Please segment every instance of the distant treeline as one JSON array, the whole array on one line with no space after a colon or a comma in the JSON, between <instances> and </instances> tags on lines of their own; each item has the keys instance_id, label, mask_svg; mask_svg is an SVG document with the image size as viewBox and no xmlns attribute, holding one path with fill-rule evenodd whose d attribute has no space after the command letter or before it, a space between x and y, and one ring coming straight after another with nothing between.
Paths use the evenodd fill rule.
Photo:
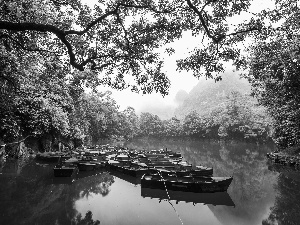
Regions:
<instances>
[{"instance_id":1,"label":"distant treeline","mask_svg":"<svg viewBox=\"0 0 300 225\"><path fill-rule=\"evenodd\" d=\"M226 139L243 139L259 141L265 141L270 140L272 133L272 122L270 118L266 113L263 107L258 106L253 98L249 96L240 94L239 92L231 92L223 103L216 106L208 113L204 114L200 112L192 111L183 118L179 119L175 117L167 120L162 120L157 116L150 113L142 113L138 119L139 123L136 124L137 129L134 135L146 136L169 137L180 137L185 136L197 138L206 138L217 139L221 138Z\"/></svg>"}]
</instances>

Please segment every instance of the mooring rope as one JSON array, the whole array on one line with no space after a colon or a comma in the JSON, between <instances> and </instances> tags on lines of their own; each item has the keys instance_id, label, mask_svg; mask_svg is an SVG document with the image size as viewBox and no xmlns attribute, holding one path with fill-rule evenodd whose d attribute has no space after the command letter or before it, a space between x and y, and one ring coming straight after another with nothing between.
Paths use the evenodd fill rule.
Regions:
<instances>
[{"instance_id":1,"label":"mooring rope","mask_svg":"<svg viewBox=\"0 0 300 225\"><path fill-rule=\"evenodd\" d=\"M166 186L165 180L161 174L159 170L157 170L160 177L162 178L166 192L168 197L168 201L170 205L171 205L180 221L182 225L183 225L183 223L182 219L181 219L179 214L176 209L170 201L171 200L170 197L168 190Z\"/></svg>"}]
</instances>

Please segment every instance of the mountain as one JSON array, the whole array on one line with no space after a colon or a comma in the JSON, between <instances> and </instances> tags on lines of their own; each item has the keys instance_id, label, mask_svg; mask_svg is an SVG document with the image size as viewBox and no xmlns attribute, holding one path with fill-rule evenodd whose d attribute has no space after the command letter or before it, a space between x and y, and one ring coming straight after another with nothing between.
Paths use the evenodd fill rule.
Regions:
<instances>
[{"instance_id":1,"label":"mountain","mask_svg":"<svg viewBox=\"0 0 300 225\"><path fill-rule=\"evenodd\" d=\"M184 96L184 100L182 102L175 110L174 114L177 118L181 119L185 117L189 113L193 111L197 111L201 116L211 111L215 108L225 100L227 95L234 91L235 92L239 92L243 95L249 95L251 91L250 85L246 79L241 79L237 72L225 72L222 76L222 80L217 82L212 79L205 80L199 81L197 85L191 90L187 96ZM182 92L177 94L181 97Z\"/></svg>"}]
</instances>

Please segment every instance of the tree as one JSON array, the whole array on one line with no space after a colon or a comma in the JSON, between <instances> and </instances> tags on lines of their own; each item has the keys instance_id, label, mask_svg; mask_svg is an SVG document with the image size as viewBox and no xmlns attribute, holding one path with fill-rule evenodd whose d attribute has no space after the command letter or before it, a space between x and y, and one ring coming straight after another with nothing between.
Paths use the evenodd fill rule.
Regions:
<instances>
[{"instance_id":1,"label":"tree","mask_svg":"<svg viewBox=\"0 0 300 225\"><path fill-rule=\"evenodd\" d=\"M263 42L254 49L254 53L252 71L250 79L254 90L254 94L258 99L261 104L267 107L268 111L275 121L274 128L274 137L277 144L283 148L295 145L299 145L300 131L300 100L299 95L300 87L299 70L300 72L299 59L299 46L295 44L290 40L284 38L280 38L268 43Z\"/></svg>"},{"instance_id":2,"label":"tree","mask_svg":"<svg viewBox=\"0 0 300 225\"><path fill-rule=\"evenodd\" d=\"M69 91L69 86L66 81L64 68L60 67L54 59L50 62L46 62L35 54L27 55L23 57L19 57L15 52L9 52L5 49L1 49L0 56L3 59L2 64L2 73L1 73L3 89L2 95L5 102L1 102L1 107L0 111L1 117L0 121L1 125L0 131L2 140L6 142L12 142L19 138L24 138L30 136L36 136L36 134L47 134L59 136L66 136L70 135L69 113L73 110L73 101Z\"/></svg>"},{"instance_id":3,"label":"tree","mask_svg":"<svg viewBox=\"0 0 300 225\"><path fill-rule=\"evenodd\" d=\"M136 114L135 109L131 107L127 107L124 111L121 112L121 115L123 119L120 121L121 125L121 131L122 135L126 138L131 138L135 136L139 133L139 119L137 115Z\"/></svg>"},{"instance_id":4,"label":"tree","mask_svg":"<svg viewBox=\"0 0 300 225\"><path fill-rule=\"evenodd\" d=\"M234 44L245 40L247 33L260 32L263 24L258 16L240 24L233 29L227 19L248 10L251 4L251 0L234 0L220 1L210 0L202 1L178 0L168 1L164 0L160 1L121 0L99 1L92 6L85 5L79 0L61 2L53 0L28 0L15 1L3 1L0 6L3 13L0 18L1 44L9 49L15 49L22 53L36 51L42 54L55 56L66 63L70 63L75 68L81 71L87 71L76 78L92 81L95 85L106 84L118 89L130 87L135 91L141 90L145 93L156 91L165 95L169 87L169 81L162 69L163 62L157 49L162 47L180 37L184 31L190 30L194 36L205 37L203 46L199 46L187 58L178 61L178 70L192 70L195 76L213 77L214 73L224 71L224 62L231 60L239 68L244 61L239 47ZM126 77L134 77L135 83L130 83ZM167 54L175 51L171 48L165 48Z\"/></svg>"},{"instance_id":5,"label":"tree","mask_svg":"<svg viewBox=\"0 0 300 225\"><path fill-rule=\"evenodd\" d=\"M259 101L259 103L267 108L269 113L274 118L274 141L282 148L299 145L300 129L299 130L300 120L300 115L299 106L300 102L299 95L300 86L299 73L299 28L299 3L297 6L297 1L280 1L280 6L269 12L266 11L264 14L269 17L271 22L277 25L276 29L267 29L257 37L256 42L250 49L251 57L249 60L251 67L248 77L253 89L255 95Z\"/></svg>"},{"instance_id":6,"label":"tree","mask_svg":"<svg viewBox=\"0 0 300 225\"><path fill-rule=\"evenodd\" d=\"M101 139L109 138L113 135L119 135L119 122L120 124L119 117L118 107L116 104L115 100L111 98L111 92L107 91L107 92L92 93L83 95L81 101L81 107L78 112L80 114L77 120L78 123L82 123L82 121L88 121L88 126L86 131L85 136L90 139L93 144L97 143Z\"/></svg>"},{"instance_id":7,"label":"tree","mask_svg":"<svg viewBox=\"0 0 300 225\"><path fill-rule=\"evenodd\" d=\"M162 130L163 124L160 118L156 115L146 112L140 114L140 129L141 135L150 136L158 136L160 135Z\"/></svg>"},{"instance_id":8,"label":"tree","mask_svg":"<svg viewBox=\"0 0 300 225\"><path fill-rule=\"evenodd\" d=\"M196 111L192 111L192 112L185 116L183 123L183 129L185 134L188 135L192 136L201 134L203 130L202 131L203 127L201 125L201 118L197 112Z\"/></svg>"},{"instance_id":9,"label":"tree","mask_svg":"<svg viewBox=\"0 0 300 225\"><path fill-rule=\"evenodd\" d=\"M225 101L210 113L209 117L211 118L212 123L210 126L214 127L218 127L218 134L220 137L235 138L248 138L257 140L261 139L265 141L270 137L271 123L270 125L271 120L265 111L265 107L258 106L257 100L252 97L248 95L243 95L239 92L235 91L227 95Z\"/></svg>"},{"instance_id":10,"label":"tree","mask_svg":"<svg viewBox=\"0 0 300 225\"><path fill-rule=\"evenodd\" d=\"M163 130L163 134L166 136L181 136L183 133L183 126L181 122L178 118L174 117L171 118L171 119L163 121L164 126L163 124L164 129Z\"/></svg>"}]
</instances>

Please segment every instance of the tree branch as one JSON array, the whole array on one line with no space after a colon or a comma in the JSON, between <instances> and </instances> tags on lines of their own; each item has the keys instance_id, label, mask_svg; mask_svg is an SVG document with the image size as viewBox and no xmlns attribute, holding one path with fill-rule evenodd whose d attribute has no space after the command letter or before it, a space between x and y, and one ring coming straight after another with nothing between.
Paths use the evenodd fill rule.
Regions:
<instances>
[{"instance_id":1,"label":"tree branch","mask_svg":"<svg viewBox=\"0 0 300 225\"><path fill-rule=\"evenodd\" d=\"M152 7L148 5L136 5L132 4L118 3L113 10L108 11L104 14L91 22L82 30L63 30L53 25L36 23L32 22L24 22L20 23L4 21L0 21L0 29L14 31L34 31L46 33L48 32L53 34L66 46L69 57L69 61L72 66L81 71L83 71L85 66L93 61L93 57L90 57L86 60L80 63L76 62L76 56L73 49L71 43L67 40L67 36L72 34L79 35L83 35L89 31L93 27L97 24L104 20L108 17L112 15L116 15L119 22L123 28L128 45L129 41L126 30L122 23L118 14L118 12L121 7L126 8L144 9L148 9L156 13L168 13L168 10L159 11ZM15 40L14 40L17 44L25 50L33 51L39 49L31 49L31 50ZM92 68L97 68L96 66L92 65Z\"/></svg>"},{"instance_id":2,"label":"tree branch","mask_svg":"<svg viewBox=\"0 0 300 225\"><path fill-rule=\"evenodd\" d=\"M218 38L211 34L211 33L203 17L202 12L199 11L196 6L193 5L190 0L186 0L186 1L188 5L198 16L202 25L205 30L206 33L208 37L212 39L215 43L218 43L226 36L222 35L219 37ZM205 4L205 5L206 6L208 3ZM203 6L202 11L204 8Z\"/></svg>"}]
</instances>

